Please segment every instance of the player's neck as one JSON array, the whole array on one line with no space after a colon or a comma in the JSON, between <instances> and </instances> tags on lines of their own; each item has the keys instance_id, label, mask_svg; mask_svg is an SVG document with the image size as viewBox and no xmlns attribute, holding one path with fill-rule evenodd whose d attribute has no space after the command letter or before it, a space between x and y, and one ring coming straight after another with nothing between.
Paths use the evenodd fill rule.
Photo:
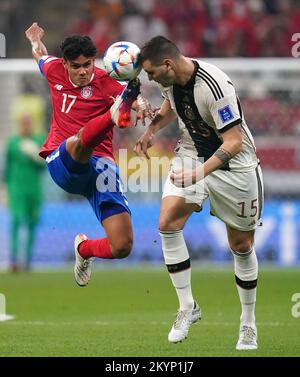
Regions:
<instances>
[{"instance_id":1,"label":"player's neck","mask_svg":"<svg viewBox=\"0 0 300 377\"><path fill-rule=\"evenodd\" d=\"M182 56L180 59L178 66L177 76L176 83L177 84L181 86L185 86L191 78L194 72L195 66L192 60L189 58Z\"/></svg>"},{"instance_id":2,"label":"player's neck","mask_svg":"<svg viewBox=\"0 0 300 377\"><path fill-rule=\"evenodd\" d=\"M72 80L69 74L68 73L69 80L71 84L75 87L80 87L80 86L79 84L75 84ZM92 81L94 77L95 74L94 71L88 83L83 86L85 86L89 85Z\"/></svg>"}]
</instances>

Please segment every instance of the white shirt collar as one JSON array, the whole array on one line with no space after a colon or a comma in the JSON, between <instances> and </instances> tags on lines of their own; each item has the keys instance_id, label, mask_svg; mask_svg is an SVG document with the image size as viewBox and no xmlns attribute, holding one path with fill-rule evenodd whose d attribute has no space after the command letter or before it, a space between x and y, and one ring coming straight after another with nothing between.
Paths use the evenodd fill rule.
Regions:
<instances>
[{"instance_id":1,"label":"white shirt collar","mask_svg":"<svg viewBox=\"0 0 300 377\"><path fill-rule=\"evenodd\" d=\"M71 79L69 75L68 78L69 76L69 80L73 87L76 88L80 86L75 84L74 84ZM95 74L96 73L93 73L89 82L87 85L91 83L94 78Z\"/></svg>"}]
</instances>

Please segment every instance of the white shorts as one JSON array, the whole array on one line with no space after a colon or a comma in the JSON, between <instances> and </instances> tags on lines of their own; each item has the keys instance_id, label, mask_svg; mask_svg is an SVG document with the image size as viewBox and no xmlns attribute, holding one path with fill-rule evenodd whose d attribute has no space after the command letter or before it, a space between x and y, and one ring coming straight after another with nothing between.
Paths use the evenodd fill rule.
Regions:
<instances>
[{"instance_id":1,"label":"white shorts","mask_svg":"<svg viewBox=\"0 0 300 377\"><path fill-rule=\"evenodd\" d=\"M172 196L176 196L185 198L187 203L197 203L202 210L203 202L209 197L211 214L216 216L226 224L235 229L243 231L249 231L254 229L261 224L261 218L263 206L263 188L262 173L259 166L252 170L244 172L217 170L209 175L203 180L194 185L184 188L180 188L176 186L171 182L169 174L165 183L162 197Z\"/></svg>"}]
</instances>

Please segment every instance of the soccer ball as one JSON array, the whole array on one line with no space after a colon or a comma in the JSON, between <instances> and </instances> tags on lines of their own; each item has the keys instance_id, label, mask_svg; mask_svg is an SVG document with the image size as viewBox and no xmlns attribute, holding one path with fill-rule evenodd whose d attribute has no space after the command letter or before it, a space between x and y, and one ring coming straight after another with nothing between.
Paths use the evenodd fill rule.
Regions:
<instances>
[{"instance_id":1,"label":"soccer ball","mask_svg":"<svg viewBox=\"0 0 300 377\"><path fill-rule=\"evenodd\" d=\"M105 69L111 77L117 80L122 81L128 81L133 79L137 77L141 70L141 68L138 63L138 57L140 50L138 46L133 43L125 41L116 42L109 47L105 53L103 60Z\"/></svg>"}]
</instances>

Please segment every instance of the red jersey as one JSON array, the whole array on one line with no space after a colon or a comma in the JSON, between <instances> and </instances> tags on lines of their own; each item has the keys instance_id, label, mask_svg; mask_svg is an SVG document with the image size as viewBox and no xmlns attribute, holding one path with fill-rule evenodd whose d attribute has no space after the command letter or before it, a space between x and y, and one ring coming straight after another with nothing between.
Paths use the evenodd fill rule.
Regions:
<instances>
[{"instance_id":1,"label":"red jersey","mask_svg":"<svg viewBox=\"0 0 300 377\"><path fill-rule=\"evenodd\" d=\"M84 87L80 87L72 83L69 78L68 71L63 67L63 59L49 56L41 58L39 65L41 72L47 79L50 89L52 99L53 113L51 121L50 131L46 140L39 153L41 157L45 158L51 153L64 141L71 136L75 135L80 129L86 125L89 120L107 112L113 103L113 98L120 94L124 88L120 83L113 79L102 69L95 67L93 75L89 84ZM97 156L114 158L112 141L113 135L113 126L106 131L106 138L94 149L93 154Z\"/></svg>"}]
</instances>

